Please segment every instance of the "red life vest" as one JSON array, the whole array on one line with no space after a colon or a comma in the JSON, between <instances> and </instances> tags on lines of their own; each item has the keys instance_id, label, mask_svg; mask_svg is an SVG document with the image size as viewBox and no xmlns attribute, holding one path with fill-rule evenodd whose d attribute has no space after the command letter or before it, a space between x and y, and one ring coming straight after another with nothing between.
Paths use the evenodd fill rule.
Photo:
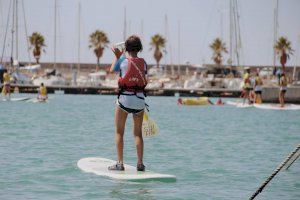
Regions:
<instances>
[{"instance_id":1,"label":"red life vest","mask_svg":"<svg viewBox=\"0 0 300 200\"><path fill-rule=\"evenodd\" d=\"M146 87L147 83L145 75L145 62L143 58L127 58L128 62L128 68L126 73L124 77L120 77L118 81L118 85L120 89L124 91L135 92L135 93L140 92L144 92L144 88Z\"/></svg>"}]
</instances>

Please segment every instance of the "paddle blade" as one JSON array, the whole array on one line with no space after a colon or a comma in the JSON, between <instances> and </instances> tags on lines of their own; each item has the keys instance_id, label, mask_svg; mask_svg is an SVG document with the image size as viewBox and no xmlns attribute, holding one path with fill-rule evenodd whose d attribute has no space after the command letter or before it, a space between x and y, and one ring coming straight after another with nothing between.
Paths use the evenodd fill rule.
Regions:
<instances>
[{"instance_id":1,"label":"paddle blade","mask_svg":"<svg viewBox=\"0 0 300 200\"><path fill-rule=\"evenodd\" d=\"M149 119L149 115L147 111L144 111L143 120L144 121L148 121Z\"/></svg>"},{"instance_id":2,"label":"paddle blade","mask_svg":"<svg viewBox=\"0 0 300 200\"><path fill-rule=\"evenodd\" d=\"M144 114L143 122L142 126L142 130L143 136L152 136L157 134L158 132L158 127L156 123L150 118L148 112L145 111Z\"/></svg>"}]
</instances>

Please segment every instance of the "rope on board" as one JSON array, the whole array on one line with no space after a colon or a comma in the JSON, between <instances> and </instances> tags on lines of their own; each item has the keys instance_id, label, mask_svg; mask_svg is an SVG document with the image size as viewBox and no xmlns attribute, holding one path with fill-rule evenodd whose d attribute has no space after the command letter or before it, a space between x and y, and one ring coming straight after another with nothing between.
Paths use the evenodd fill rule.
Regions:
<instances>
[{"instance_id":1,"label":"rope on board","mask_svg":"<svg viewBox=\"0 0 300 200\"><path fill-rule=\"evenodd\" d=\"M250 200L256 199L255 198L258 194L262 192L265 187L278 173L290 160L300 149L300 144L298 144L298 145L294 151L288 155L288 156L276 169L268 179L264 182L263 183L249 199ZM295 160L288 166L290 166L299 156L296 156Z\"/></svg>"}]
</instances>

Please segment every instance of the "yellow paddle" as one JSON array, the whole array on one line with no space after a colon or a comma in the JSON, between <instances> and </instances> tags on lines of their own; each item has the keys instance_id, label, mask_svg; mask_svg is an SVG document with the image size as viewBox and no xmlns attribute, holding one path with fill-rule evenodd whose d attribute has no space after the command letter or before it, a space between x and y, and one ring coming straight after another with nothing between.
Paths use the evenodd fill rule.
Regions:
<instances>
[{"instance_id":1,"label":"yellow paddle","mask_svg":"<svg viewBox=\"0 0 300 200\"><path fill-rule=\"evenodd\" d=\"M149 117L149 114L147 110L145 108L143 119L142 130L143 136L146 136L147 137L156 135L158 132L158 127L156 123Z\"/></svg>"}]
</instances>

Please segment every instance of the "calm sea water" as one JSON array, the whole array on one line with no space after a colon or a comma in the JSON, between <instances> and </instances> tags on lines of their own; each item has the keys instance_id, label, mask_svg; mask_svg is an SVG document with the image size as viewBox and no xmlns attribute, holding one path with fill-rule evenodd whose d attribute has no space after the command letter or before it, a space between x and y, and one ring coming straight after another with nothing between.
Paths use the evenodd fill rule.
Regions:
<instances>
[{"instance_id":1,"label":"calm sea water","mask_svg":"<svg viewBox=\"0 0 300 200\"><path fill-rule=\"evenodd\" d=\"M115 159L114 130L114 102L115 96L61 95L50 95L50 102L45 104L24 102L0 102L0 200L29 199L174 199L248 199L257 188L295 147L300 141L300 111L271 111L252 108L248 109L240 109L229 106L220 106L194 107L176 106L176 97L149 97L147 101L151 109L150 114L157 123L160 129L160 133L153 137L145 138L145 163L148 170L176 175L178 179L176 183L163 183L157 182L137 183L112 180L81 171L76 165L77 161L84 157L97 156ZM300 200L300 159L288 170L284 170L278 174L256 199L289 200ZM136 165L135 147L132 134L132 121L131 116L127 122L125 144L125 163Z\"/></svg>"}]
</instances>

